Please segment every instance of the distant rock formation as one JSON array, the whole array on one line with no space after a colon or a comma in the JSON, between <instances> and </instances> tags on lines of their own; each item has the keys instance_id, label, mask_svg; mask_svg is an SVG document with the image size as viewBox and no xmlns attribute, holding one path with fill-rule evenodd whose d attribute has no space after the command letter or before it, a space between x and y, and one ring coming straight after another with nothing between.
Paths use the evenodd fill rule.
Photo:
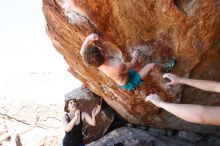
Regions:
<instances>
[{"instance_id":1,"label":"distant rock formation","mask_svg":"<svg viewBox=\"0 0 220 146\"><path fill-rule=\"evenodd\" d=\"M220 127L199 125L186 122L175 117L164 111L157 108L151 104L144 102L144 97L151 93L157 93L162 96L165 100L172 102L188 103L208 105L220 105L220 97L216 94L206 92L189 87L184 86L166 87L159 71L154 71L140 88L133 92L128 92L120 88L109 78L95 68L85 66L79 53L80 48L86 36L92 32L98 32L107 45L114 48L112 52L126 61L130 61L131 57L130 53L133 46L141 46L142 54L139 59L137 67L138 69L148 62L166 62L169 58L173 57L178 61L172 72L181 76L220 81L220 74L218 69L220 65L219 56L220 58L220 46L219 42L220 34L220 1L171 0L156 1L156 0L123 1L111 0L107 1L99 0L43 0L43 10L47 24L46 26L47 32L54 46L64 57L69 66L69 70L74 76L80 80L91 90L100 96L113 108L122 116L130 122L137 124L176 129L182 129L205 133L218 133Z\"/></svg>"}]
</instances>

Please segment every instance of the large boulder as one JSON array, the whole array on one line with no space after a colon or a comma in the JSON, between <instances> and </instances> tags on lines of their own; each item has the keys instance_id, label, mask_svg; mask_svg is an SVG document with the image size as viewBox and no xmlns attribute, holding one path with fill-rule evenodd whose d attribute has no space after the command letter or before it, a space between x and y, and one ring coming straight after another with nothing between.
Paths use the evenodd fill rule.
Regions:
<instances>
[{"instance_id":1,"label":"large boulder","mask_svg":"<svg viewBox=\"0 0 220 146\"><path fill-rule=\"evenodd\" d=\"M182 76L220 81L220 74L217 68L220 64L219 59L220 55L219 51L220 47L218 44L220 35L220 1L170 0L159 1L153 0L148 1L144 0L135 1L117 0L83 0L43 0L43 11L47 22L46 29L49 36L54 46L64 57L69 66L69 70L74 76L80 80L91 90L100 96L123 117L131 123L176 129L183 129L205 133L217 133L220 128L213 126L203 126L186 122L177 118L162 110L162 111L151 104L144 102L144 97L151 93L156 93L163 97L166 101L174 102L199 104L208 105L220 105L220 99L217 94L209 93L183 86L177 86L169 88L165 86L160 72L156 70L147 78L145 83L132 93L119 88L111 79L95 68L91 67L85 66L79 52L82 44L86 36L92 32L97 32L105 42L101 45L111 53L125 61L130 61L131 57L131 48L135 46L139 46L142 52L139 58L136 68L139 69L148 62L166 62L169 58L173 57L178 61L172 72Z\"/></svg>"}]
</instances>

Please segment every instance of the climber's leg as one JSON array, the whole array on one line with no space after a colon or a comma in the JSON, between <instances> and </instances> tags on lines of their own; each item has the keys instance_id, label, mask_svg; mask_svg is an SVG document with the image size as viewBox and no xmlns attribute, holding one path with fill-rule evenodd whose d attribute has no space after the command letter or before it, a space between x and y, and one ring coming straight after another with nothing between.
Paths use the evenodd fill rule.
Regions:
<instances>
[{"instance_id":1,"label":"climber's leg","mask_svg":"<svg viewBox=\"0 0 220 146\"><path fill-rule=\"evenodd\" d=\"M155 66L157 64L153 63L149 63L146 65L138 72L141 77L142 80L146 77Z\"/></svg>"},{"instance_id":2,"label":"climber's leg","mask_svg":"<svg viewBox=\"0 0 220 146\"><path fill-rule=\"evenodd\" d=\"M163 68L161 69L165 69L164 73L165 72L168 72L173 68L175 64L175 60L174 59L170 59L167 63L163 64L157 63L149 63L142 68L139 72L139 76L140 75L142 80L149 74L151 70L152 70L157 66Z\"/></svg>"}]
</instances>

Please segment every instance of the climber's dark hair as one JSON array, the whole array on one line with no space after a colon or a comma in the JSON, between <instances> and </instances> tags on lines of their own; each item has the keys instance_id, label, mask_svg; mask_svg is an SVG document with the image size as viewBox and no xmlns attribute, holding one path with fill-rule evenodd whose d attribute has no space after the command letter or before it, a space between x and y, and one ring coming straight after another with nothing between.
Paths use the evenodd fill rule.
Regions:
<instances>
[{"instance_id":1,"label":"climber's dark hair","mask_svg":"<svg viewBox=\"0 0 220 146\"><path fill-rule=\"evenodd\" d=\"M86 64L90 66L97 67L101 66L103 63L104 65L105 57L102 52L98 47L93 45L89 45L85 50L83 53L83 59Z\"/></svg>"}]
</instances>

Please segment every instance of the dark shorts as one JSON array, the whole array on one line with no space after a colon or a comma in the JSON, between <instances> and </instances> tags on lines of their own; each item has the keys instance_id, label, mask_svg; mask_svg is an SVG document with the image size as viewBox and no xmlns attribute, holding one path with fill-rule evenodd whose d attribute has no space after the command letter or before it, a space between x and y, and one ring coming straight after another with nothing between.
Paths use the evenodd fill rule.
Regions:
<instances>
[{"instance_id":1,"label":"dark shorts","mask_svg":"<svg viewBox=\"0 0 220 146\"><path fill-rule=\"evenodd\" d=\"M140 75L133 69L132 68L129 72L129 79L128 83L122 86L120 86L120 87L125 89L129 91L135 90L138 85L144 82L142 81L144 80L142 80Z\"/></svg>"}]
</instances>

